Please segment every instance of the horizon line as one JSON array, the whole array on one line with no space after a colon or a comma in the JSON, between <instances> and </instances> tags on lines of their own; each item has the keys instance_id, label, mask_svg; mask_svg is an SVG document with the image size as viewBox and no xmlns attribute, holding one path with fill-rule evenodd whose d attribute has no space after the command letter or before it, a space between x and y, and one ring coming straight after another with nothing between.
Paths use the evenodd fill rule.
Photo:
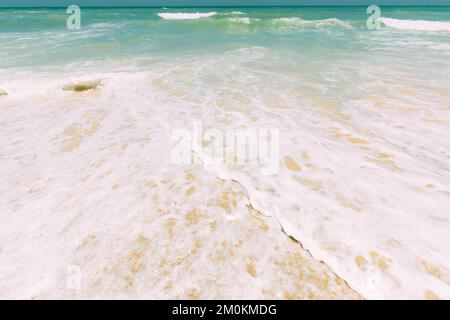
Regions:
<instances>
[{"instance_id":1,"label":"horizon line","mask_svg":"<svg viewBox=\"0 0 450 320\"><path fill-rule=\"evenodd\" d=\"M120 6L116 6L98 5L96 6L79 6L85 8L127 8L287 8L314 7L318 8L325 7L353 7L358 8L363 7L367 7L367 5L245 5L215 6L188 6L190 5L183 6L172 6L168 5L164 6L126 6L128 5ZM56 8L67 8L68 6L6 6L2 6L0 3L0 9L20 9L35 8L49 9ZM436 5L377 5L380 7L395 7L399 8L418 7L450 7L449 3L444 5L434 4Z\"/></svg>"}]
</instances>

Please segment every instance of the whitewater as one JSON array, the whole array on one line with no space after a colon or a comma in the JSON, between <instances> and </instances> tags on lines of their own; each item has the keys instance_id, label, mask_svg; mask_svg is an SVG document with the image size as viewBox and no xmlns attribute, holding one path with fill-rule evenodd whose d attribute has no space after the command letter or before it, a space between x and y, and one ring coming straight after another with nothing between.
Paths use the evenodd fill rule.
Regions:
<instances>
[{"instance_id":1,"label":"whitewater","mask_svg":"<svg viewBox=\"0 0 450 320\"><path fill-rule=\"evenodd\" d=\"M400 9L384 12L381 30L367 30L365 9L327 8L191 9L86 9L81 31L65 30L65 14L52 9L38 15L24 10L0 10L0 18L7 28L0 28L0 158L2 173L0 184L0 276L1 298L154 298L377 299L450 299L450 63L448 10ZM279 172L264 176L256 165L210 165L197 146L208 146L207 141L196 141L191 147L193 164L174 164L172 153L179 142L172 135L179 129L191 132L199 122L206 129L277 129L279 133ZM24 24L17 21L18 15L29 17Z\"/></svg>"}]
</instances>

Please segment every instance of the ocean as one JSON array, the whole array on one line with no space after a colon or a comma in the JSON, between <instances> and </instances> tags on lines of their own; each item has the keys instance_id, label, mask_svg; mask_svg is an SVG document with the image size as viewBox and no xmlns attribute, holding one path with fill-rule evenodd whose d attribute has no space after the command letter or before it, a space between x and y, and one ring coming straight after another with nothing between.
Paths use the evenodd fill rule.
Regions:
<instances>
[{"instance_id":1,"label":"ocean","mask_svg":"<svg viewBox=\"0 0 450 320\"><path fill-rule=\"evenodd\" d=\"M369 299L418 298L450 298L450 7L382 7L379 28L368 28L366 7L316 7L236 8L81 8L81 29L67 29L67 9L0 9L0 93L0 155L0 214L1 298L107 297L118 298L319 298L360 297ZM173 152L180 141L173 136L177 132L192 133L199 127L214 130L276 130L277 165L274 174L264 174L254 165L207 162L194 139L186 145L193 163L177 162ZM97 89L80 92L63 90L64 86L88 81L98 83ZM65 282L79 271L82 284L74 290Z\"/></svg>"}]
</instances>

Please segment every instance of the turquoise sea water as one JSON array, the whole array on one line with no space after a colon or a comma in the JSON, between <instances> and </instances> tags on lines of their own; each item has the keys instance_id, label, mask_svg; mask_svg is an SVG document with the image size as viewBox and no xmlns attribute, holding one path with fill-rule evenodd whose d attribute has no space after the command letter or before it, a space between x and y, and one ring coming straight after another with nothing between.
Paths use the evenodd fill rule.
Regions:
<instances>
[{"instance_id":1,"label":"turquoise sea water","mask_svg":"<svg viewBox=\"0 0 450 320\"><path fill-rule=\"evenodd\" d=\"M0 9L0 67L31 66L61 64L77 61L129 58L141 60L192 55L202 56L250 46L263 46L280 53L292 52L296 59L320 60L354 58L361 59L366 56L392 49L392 44L397 43L399 47L389 54L395 62L397 56L423 62L423 41L440 44L449 42L448 32L443 34L416 32L405 32L392 28L384 28L374 33L366 28L367 13L365 7L319 8L214 8L164 9L160 8L112 9L82 9L82 29L78 31L67 30L65 9ZM445 21L450 24L450 8L446 7L430 8L382 8L382 17L411 20ZM190 20L164 20L156 14L167 12L176 13L217 12L213 17ZM432 52L438 60L443 52Z\"/></svg>"},{"instance_id":2,"label":"turquoise sea water","mask_svg":"<svg viewBox=\"0 0 450 320\"><path fill-rule=\"evenodd\" d=\"M248 207L233 207L232 190L216 200L205 201L206 194L192 191L197 180L211 187L226 181L240 184L242 200L272 220L365 298L450 298L450 219L449 214L450 174L450 8L382 8L380 30L368 30L366 7L318 8L292 8L193 8L81 9L81 30L67 30L65 9L0 9L0 112L0 166L3 174L0 184L0 204L2 244L0 274L5 275L0 285L8 297L50 297L56 295L54 288L64 288L67 264L80 263L87 281L83 291L58 291L65 297L180 297L179 286L165 292L164 284L183 282L188 290L195 281L207 283L200 289L201 297L241 297L245 285L251 286L252 297L280 298L284 292L264 291L264 276L271 275L275 265L264 260L265 253L250 246L235 273L228 270L228 264L219 262L225 278L215 282L216 268L210 259L219 254L202 253L185 258L199 261L201 271L191 277L192 265L170 264L176 279L156 268L150 269L156 255L171 252L178 258L195 251L189 244L196 234L176 233L187 228L184 214L199 209L198 231L211 241L211 252L222 245L213 243L222 229L212 230L213 217L203 225L205 208L232 221L248 213ZM179 165L172 161L173 131L190 130L200 121L203 127L223 130L234 129L276 128L279 132L279 172L266 177L253 167L220 165L206 168ZM136 279L134 290L122 290L125 273L110 276L104 271L119 257L116 266L127 266L130 233L138 239L140 231L150 239L154 249L147 257L146 277ZM66 84L99 80L99 89L78 93L61 90ZM74 239L98 237L83 256ZM256 265L258 286L250 282L244 265L250 260ZM230 229L221 235L231 244L236 234ZM206 159L195 145L189 145L200 160ZM164 252L158 249L159 242L168 244Z\"/></svg>"}]
</instances>

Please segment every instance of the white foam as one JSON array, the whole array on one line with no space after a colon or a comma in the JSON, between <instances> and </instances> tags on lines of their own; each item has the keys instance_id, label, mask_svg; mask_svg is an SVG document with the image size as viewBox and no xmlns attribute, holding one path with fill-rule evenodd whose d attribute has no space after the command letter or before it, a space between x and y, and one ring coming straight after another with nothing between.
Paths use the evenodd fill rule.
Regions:
<instances>
[{"instance_id":1,"label":"white foam","mask_svg":"<svg viewBox=\"0 0 450 320\"><path fill-rule=\"evenodd\" d=\"M198 12L196 13L158 13L157 15L163 19L168 20L193 20L198 19L211 17L217 15L217 12L200 13Z\"/></svg>"},{"instance_id":2,"label":"white foam","mask_svg":"<svg viewBox=\"0 0 450 320\"><path fill-rule=\"evenodd\" d=\"M315 20L307 20L297 17L286 17L282 18L278 18L273 20L274 25L293 27L305 27L314 28L333 27L337 26L351 29L351 24L345 21L340 20L336 18L323 19Z\"/></svg>"},{"instance_id":3,"label":"white foam","mask_svg":"<svg viewBox=\"0 0 450 320\"><path fill-rule=\"evenodd\" d=\"M230 18L227 20L233 23L237 23L250 24L251 22L250 18L246 17L237 17L239 18L235 17L237 18Z\"/></svg>"},{"instance_id":4,"label":"white foam","mask_svg":"<svg viewBox=\"0 0 450 320\"><path fill-rule=\"evenodd\" d=\"M245 13L240 11L234 11L230 12L222 13L220 14L226 16L229 15L245 15Z\"/></svg>"},{"instance_id":5,"label":"white foam","mask_svg":"<svg viewBox=\"0 0 450 320\"><path fill-rule=\"evenodd\" d=\"M80 264L86 278L101 277L103 291L90 287L96 296L145 295L147 287L126 291L121 281L129 273L106 274L101 267L120 265L134 249L125 241L140 230L150 233L158 245L160 233L166 227L154 216L158 209L172 218L177 218L177 211L186 213L189 203L171 183L180 181L180 168L170 163L171 129L190 128L194 119L201 119L211 127L278 127L281 133L281 170L277 176L260 177L248 168L213 168L218 177L239 182L244 188L254 208L277 219L287 234L292 235L319 260L324 262L366 298L422 298L431 292L444 299L450 298L449 286L448 209L449 181L448 98L445 88L408 89L410 79L392 71L361 62L346 66L349 78L355 70L365 70L382 83L388 76L391 80L376 97L377 86L366 78L361 78L367 87L353 87L354 101L339 103L316 92L300 86L303 75L267 72L268 58L272 53L268 47L241 48L208 58L165 62L145 70L124 71L115 64L109 67L110 73L76 71L59 73L3 72L0 76L0 86L11 94L1 103L1 162L5 177L0 183L0 211L5 218L1 230L3 247L1 252L4 296L22 298L56 296L65 285L67 264ZM105 84L99 91L74 94L61 91L61 84L101 78ZM191 239L187 236L168 243L172 252L188 251L185 242ZM88 235L96 235L99 243L80 250L76 249ZM289 156L302 168L301 172L292 171L282 163L285 156ZM182 283L175 286L177 290L190 289L190 276L180 272ZM164 295L164 290L157 286L149 295L154 297ZM273 265L268 264L258 271L273 274ZM250 253L256 257L263 256L264 250L259 248ZM136 286L151 282L147 278L137 278ZM230 296L236 297L242 290L230 289ZM202 82L218 76L224 81ZM237 271L233 276L241 279L246 273ZM235 231L229 231L227 240L235 238ZM311 87L324 84L311 79ZM213 235L210 246L214 246L218 236ZM71 293L67 290L61 293L62 298ZM159 258L160 250L150 253ZM201 267L208 268L202 259Z\"/></svg>"},{"instance_id":6,"label":"white foam","mask_svg":"<svg viewBox=\"0 0 450 320\"><path fill-rule=\"evenodd\" d=\"M406 30L429 31L450 31L450 21L437 21L415 20L405 20L390 18L382 18L381 20L384 25L397 29Z\"/></svg>"}]
</instances>

